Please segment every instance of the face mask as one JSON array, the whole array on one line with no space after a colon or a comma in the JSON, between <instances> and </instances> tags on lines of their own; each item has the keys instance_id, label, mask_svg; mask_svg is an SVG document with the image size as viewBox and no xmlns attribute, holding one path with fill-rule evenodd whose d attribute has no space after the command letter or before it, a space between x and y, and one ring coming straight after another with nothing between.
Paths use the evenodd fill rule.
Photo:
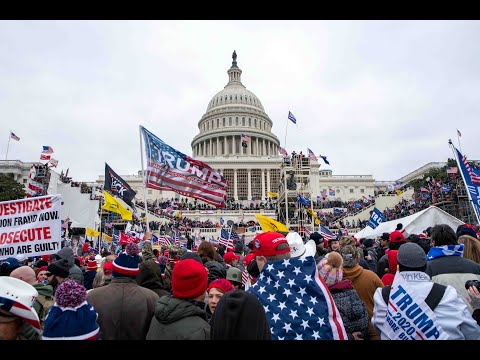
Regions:
<instances>
[{"instance_id":1,"label":"face mask","mask_svg":"<svg viewBox=\"0 0 480 360\"><path fill-rule=\"evenodd\" d=\"M247 269L247 271L252 277L257 278L260 274L260 272L258 268L257 263L255 259L254 259L248 264Z\"/></svg>"}]
</instances>

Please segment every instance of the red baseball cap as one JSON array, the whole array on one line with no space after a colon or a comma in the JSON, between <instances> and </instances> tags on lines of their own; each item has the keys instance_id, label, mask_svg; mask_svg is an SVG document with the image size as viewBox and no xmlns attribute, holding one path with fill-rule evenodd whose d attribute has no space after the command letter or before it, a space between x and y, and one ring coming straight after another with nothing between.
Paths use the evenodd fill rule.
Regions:
<instances>
[{"instance_id":1,"label":"red baseball cap","mask_svg":"<svg viewBox=\"0 0 480 360\"><path fill-rule=\"evenodd\" d=\"M254 259L255 259L255 254L252 252L251 252L245 256L244 259L243 264L244 262L244 266L248 266L249 263Z\"/></svg>"},{"instance_id":2,"label":"red baseball cap","mask_svg":"<svg viewBox=\"0 0 480 360\"><path fill-rule=\"evenodd\" d=\"M275 232L265 232L257 235L254 239L253 253L257 256L273 256L290 252L290 247L288 246L284 249L278 250L276 249L278 245L284 243L288 245L288 242L285 236L279 233Z\"/></svg>"},{"instance_id":3,"label":"red baseball cap","mask_svg":"<svg viewBox=\"0 0 480 360\"><path fill-rule=\"evenodd\" d=\"M404 242L405 240L403 233L399 231L393 231L390 235L390 242Z\"/></svg>"},{"instance_id":4,"label":"red baseball cap","mask_svg":"<svg viewBox=\"0 0 480 360\"><path fill-rule=\"evenodd\" d=\"M236 254L232 252L228 252L224 254L224 259L225 263L231 264L230 263L235 259L240 259L240 255L236 255Z\"/></svg>"}]
</instances>

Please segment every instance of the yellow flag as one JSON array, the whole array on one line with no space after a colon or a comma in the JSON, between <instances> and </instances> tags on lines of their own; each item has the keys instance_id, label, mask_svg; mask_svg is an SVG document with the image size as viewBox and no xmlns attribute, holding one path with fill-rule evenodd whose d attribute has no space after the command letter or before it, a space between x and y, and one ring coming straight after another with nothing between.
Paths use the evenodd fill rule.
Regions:
<instances>
[{"instance_id":1,"label":"yellow flag","mask_svg":"<svg viewBox=\"0 0 480 360\"><path fill-rule=\"evenodd\" d=\"M276 198L278 197L278 193L276 192L268 192L268 196L271 198Z\"/></svg>"},{"instance_id":2,"label":"yellow flag","mask_svg":"<svg viewBox=\"0 0 480 360\"><path fill-rule=\"evenodd\" d=\"M398 196L402 195L403 192L400 190L396 190L396 192Z\"/></svg>"},{"instance_id":3,"label":"yellow flag","mask_svg":"<svg viewBox=\"0 0 480 360\"><path fill-rule=\"evenodd\" d=\"M261 215L259 214L255 214L256 217L261 226L263 231L266 232L272 231L275 232L289 232L289 230L285 225L266 216Z\"/></svg>"},{"instance_id":4,"label":"yellow flag","mask_svg":"<svg viewBox=\"0 0 480 360\"><path fill-rule=\"evenodd\" d=\"M95 230L90 228L86 228L86 232L85 236L87 236L98 237L100 234L101 233Z\"/></svg>"},{"instance_id":5,"label":"yellow flag","mask_svg":"<svg viewBox=\"0 0 480 360\"><path fill-rule=\"evenodd\" d=\"M108 234L103 233L102 236L102 241L108 241L106 242L111 243L112 241L112 237L107 235Z\"/></svg>"},{"instance_id":6,"label":"yellow flag","mask_svg":"<svg viewBox=\"0 0 480 360\"><path fill-rule=\"evenodd\" d=\"M102 207L102 209L120 214L124 220L132 220L132 212L131 212L121 205L119 201L118 201L106 191L104 189L103 191L106 201L105 203Z\"/></svg>"}]
</instances>

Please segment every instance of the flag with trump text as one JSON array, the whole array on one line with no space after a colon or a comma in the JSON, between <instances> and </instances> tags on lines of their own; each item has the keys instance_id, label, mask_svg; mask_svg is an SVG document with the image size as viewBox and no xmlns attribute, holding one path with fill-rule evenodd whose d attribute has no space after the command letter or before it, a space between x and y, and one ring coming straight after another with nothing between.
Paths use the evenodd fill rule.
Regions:
<instances>
[{"instance_id":1,"label":"flag with trump text","mask_svg":"<svg viewBox=\"0 0 480 360\"><path fill-rule=\"evenodd\" d=\"M207 164L198 160L193 159L168 145L156 136L140 125L144 141L147 161L146 178L146 187L159 190L166 190L173 191L181 195L191 197L208 203L218 207L224 207L227 195L229 184L221 175Z\"/></svg>"},{"instance_id":2,"label":"flag with trump text","mask_svg":"<svg viewBox=\"0 0 480 360\"><path fill-rule=\"evenodd\" d=\"M133 198L135 197L136 193L121 177L117 175L109 165L105 162L105 184L104 189L113 195L116 195L124 200L126 204L127 204L133 207L132 202Z\"/></svg>"},{"instance_id":3,"label":"flag with trump text","mask_svg":"<svg viewBox=\"0 0 480 360\"><path fill-rule=\"evenodd\" d=\"M386 221L386 219L384 215L380 210L375 207L374 208L371 213L371 216L368 222L367 221L367 226L369 226L373 229L374 229L381 224L381 223Z\"/></svg>"},{"instance_id":4,"label":"flag with trump text","mask_svg":"<svg viewBox=\"0 0 480 360\"><path fill-rule=\"evenodd\" d=\"M465 185L468 191L474 207L477 214L480 214L480 171L472 167L468 162L466 156L461 154L459 150L453 147L457 158L457 163L461 173L464 180Z\"/></svg>"},{"instance_id":5,"label":"flag with trump text","mask_svg":"<svg viewBox=\"0 0 480 360\"><path fill-rule=\"evenodd\" d=\"M255 295L263 305L268 320L272 335L272 340L348 340L341 316L324 281L319 277L315 260L312 256L301 259L296 258L267 262L261 272L256 283L247 290Z\"/></svg>"}]
</instances>

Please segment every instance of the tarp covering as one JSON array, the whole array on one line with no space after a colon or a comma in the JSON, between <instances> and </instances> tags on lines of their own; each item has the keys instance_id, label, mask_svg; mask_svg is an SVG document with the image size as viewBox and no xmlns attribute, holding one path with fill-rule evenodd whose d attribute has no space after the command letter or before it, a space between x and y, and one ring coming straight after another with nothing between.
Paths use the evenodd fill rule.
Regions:
<instances>
[{"instance_id":1,"label":"tarp covering","mask_svg":"<svg viewBox=\"0 0 480 360\"><path fill-rule=\"evenodd\" d=\"M366 238L375 238L382 235L383 232L391 233L395 230L398 223L402 223L404 230L405 228L404 236L406 237L412 234L421 234L427 227L439 224L448 224L455 232L459 225L464 224L465 223L435 206L430 206L430 207L409 216L382 223L375 229L368 226L353 236L357 239Z\"/></svg>"}]
</instances>

